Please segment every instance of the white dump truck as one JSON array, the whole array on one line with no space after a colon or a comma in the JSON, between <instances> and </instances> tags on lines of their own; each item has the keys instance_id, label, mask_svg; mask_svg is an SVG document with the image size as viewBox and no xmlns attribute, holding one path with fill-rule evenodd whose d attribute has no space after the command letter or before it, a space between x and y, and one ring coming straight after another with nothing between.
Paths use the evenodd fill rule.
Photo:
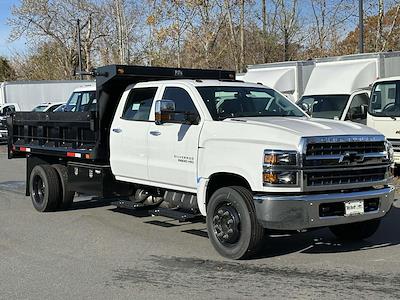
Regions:
<instances>
[{"instance_id":1,"label":"white dump truck","mask_svg":"<svg viewBox=\"0 0 400 300\"><path fill-rule=\"evenodd\" d=\"M382 53L360 54L336 57L316 59L315 66L309 79L303 96L297 103L313 117L333 119L344 121L348 120L360 123L366 123L367 109L369 99L370 87L374 81L378 79L396 75L400 75L400 52L388 52Z\"/></svg>"},{"instance_id":2,"label":"white dump truck","mask_svg":"<svg viewBox=\"0 0 400 300\"><path fill-rule=\"evenodd\" d=\"M380 221L391 209L394 198L394 189L389 183L392 176L392 148L384 136L373 129L359 124L330 120L312 119L276 90L258 84L235 81L235 72L220 70L202 70L113 65L98 68L95 72L97 83L95 110L85 109L59 113L21 112L13 114L8 120L10 130L8 158L27 157L26 194L30 195L34 208L41 212L69 208L76 192L105 197L118 197L114 204L122 209L147 209L154 215L161 215L182 221L205 217L209 239L214 247L221 255L233 259L247 258L260 249L266 232L294 232L327 226L340 239L355 240L369 237L378 229Z\"/></svg>"},{"instance_id":3,"label":"white dump truck","mask_svg":"<svg viewBox=\"0 0 400 300\"><path fill-rule=\"evenodd\" d=\"M263 64L253 65L249 65L246 73L238 75L236 79L246 81L244 82L260 83L264 85L278 90L294 102L298 100L303 94L308 81L315 65L315 61L291 61L289 62L283 62Z\"/></svg>"}]
</instances>

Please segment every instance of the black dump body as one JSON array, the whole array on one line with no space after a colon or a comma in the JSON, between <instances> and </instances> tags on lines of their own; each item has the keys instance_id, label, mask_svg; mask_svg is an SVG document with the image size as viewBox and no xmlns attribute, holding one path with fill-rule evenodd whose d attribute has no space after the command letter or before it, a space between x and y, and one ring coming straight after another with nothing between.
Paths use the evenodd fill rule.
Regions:
<instances>
[{"instance_id":1,"label":"black dump body","mask_svg":"<svg viewBox=\"0 0 400 300\"><path fill-rule=\"evenodd\" d=\"M96 76L97 112L17 112L8 119L9 137L9 158L26 156L28 154L49 155L59 157L70 157L74 159L102 162L106 163L109 159L109 130L120 98L128 85L145 81L172 79L202 79L235 80L235 75L234 71L218 70L210 70L136 66L113 65L97 68L93 75Z\"/></svg>"}]
</instances>

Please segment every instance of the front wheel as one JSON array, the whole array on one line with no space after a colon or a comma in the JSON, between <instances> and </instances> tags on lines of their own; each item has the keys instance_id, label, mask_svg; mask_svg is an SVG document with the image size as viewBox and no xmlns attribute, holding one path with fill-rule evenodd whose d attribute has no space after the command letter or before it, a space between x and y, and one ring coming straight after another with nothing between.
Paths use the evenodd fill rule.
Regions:
<instances>
[{"instance_id":1,"label":"front wheel","mask_svg":"<svg viewBox=\"0 0 400 300\"><path fill-rule=\"evenodd\" d=\"M207 228L209 237L212 244L219 254L230 259L242 259L247 258L255 254L259 249L264 237L264 229L258 222L253 201L253 195L248 189L239 186L219 188L211 197L207 207Z\"/></svg>"},{"instance_id":2,"label":"front wheel","mask_svg":"<svg viewBox=\"0 0 400 300\"><path fill-rule=\"evenodd\" d=\"M362 222L339 225L329 227L330 231L338 238L342 240L349 241L353 241L362 240L367 238L371 236L376 232L379 227L381 221L382 220L378 219L371 220Z\"/></svg>"}]
</instances>

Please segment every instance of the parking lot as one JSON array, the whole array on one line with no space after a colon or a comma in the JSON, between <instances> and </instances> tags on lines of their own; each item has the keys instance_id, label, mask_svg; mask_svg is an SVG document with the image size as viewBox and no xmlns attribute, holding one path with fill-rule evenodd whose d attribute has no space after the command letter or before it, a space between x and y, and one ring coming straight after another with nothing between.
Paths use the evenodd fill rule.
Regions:
<instances>
[{"instance_id":1,"label":"parking lot","mask_svg":"<svg viewBox=\"0 0 400 300\"><path fill-rule=\"evenodd\" d=\"M375 299L400 299L400 208L393 208L376 234L366 241L358 243L340 244L327 229L291 236L280 236L270 237L260 256L252 260L236 262L223 259L213 249L207 238L205 222L182 223L161 217L152 217L143 212L128 213L116 210L108 200L98 200L87 197L79 197L70 211L40 214L34 210L28 197L24 196L25 160L7 160L5 147L0 147L0 299L41 299L82 298L107 299L124 297L128 298L187 299L204 299L281 298L302 299L306 298Z\"/></svg>"}]
</instances>

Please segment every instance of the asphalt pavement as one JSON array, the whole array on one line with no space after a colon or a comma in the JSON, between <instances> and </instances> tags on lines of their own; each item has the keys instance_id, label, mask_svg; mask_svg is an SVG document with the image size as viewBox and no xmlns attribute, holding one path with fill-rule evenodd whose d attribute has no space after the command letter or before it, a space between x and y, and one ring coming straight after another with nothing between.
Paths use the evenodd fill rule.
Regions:
<instances>
[{"instance_id":1,"label":"asphalt pavement","mask_svg":"<svg viewBox=\"0 0 400 300\"><path fill-rule=\"evenodd\" d=\"M99 200L80 196L69 211L40 214L34 210L29 198L24 196L25 161L21 159L7 160L3 148L0 152L0 299L257 299L400 299L400 206L392 209L375 235L363 242L342 244L326 229L289 236L279 236L269 237L265 247L259 257L245 261L233 261L222 258L213 249L207 238L205 222L182 223L163 217L153 217L143 212L129 213L116 210L109 200Z\"/></svg>"}]
</instances>

